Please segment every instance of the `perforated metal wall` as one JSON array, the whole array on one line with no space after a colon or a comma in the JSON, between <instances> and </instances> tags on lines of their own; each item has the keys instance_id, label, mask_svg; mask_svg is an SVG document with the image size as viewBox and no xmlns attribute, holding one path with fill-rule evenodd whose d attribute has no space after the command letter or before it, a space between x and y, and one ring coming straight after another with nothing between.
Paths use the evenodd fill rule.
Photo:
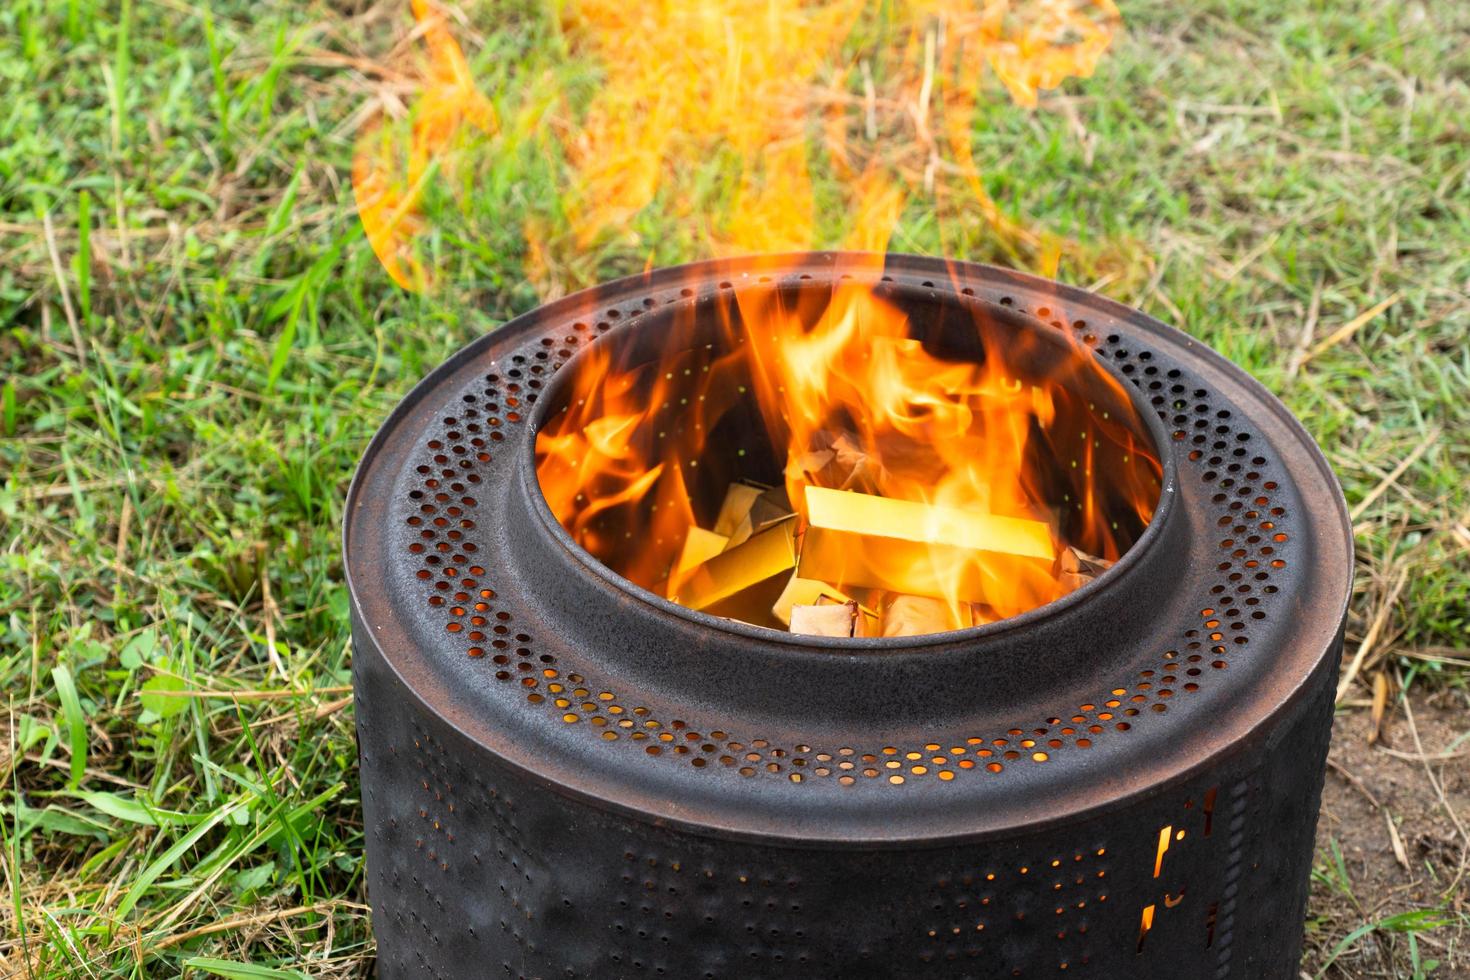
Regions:
<instances>
[{"instance_id":1,"label":"perforated metal wall","mask_svg":"<svg viewBox=\"0 0 1470 980\"><path fill-rule=\"evenodd\" d=\"M533 414L556 372L578 349L615 330L653 329L662 314L721 303L743 283L727 266L662 271L549 306L465 349L410 395L370 449L351 496L346 550L354 597L355 664L370 881L383 975L570 977L1102 976L1294 977L1351 555L1339 494L1318 453L1277 402L1229 365L1168 328L1094 296L987 268L894 257L879 287L1068 332L1135 387L1169 465L1156 527L1092 593L993 628L860 658L709 623L612 585L555 533L528 473ZM794 257L784 275L804 282L842 275L840 256Z\"/></svg>"}]
</instances>

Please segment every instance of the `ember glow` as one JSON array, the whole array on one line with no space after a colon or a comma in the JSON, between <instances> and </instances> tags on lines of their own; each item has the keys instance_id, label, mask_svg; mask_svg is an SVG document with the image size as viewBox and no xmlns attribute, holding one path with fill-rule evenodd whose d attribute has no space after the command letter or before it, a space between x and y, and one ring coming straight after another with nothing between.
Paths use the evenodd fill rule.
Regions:
<instances>
[{"instance_id":1,"label":"ember glow","mask_svg":"<svg viewBox=\"0 0 1470 980\"><path fill-rule=\"evenodd\" d=\"M687 220L714 257L803 251L818 247L819 209L847 217L839 243L851 251L846 278L802 290L747 271L718 302L638 326L664 331L649 353L614 335L590 348L537 440L538 475L551 510L579 544L630 581L696 609L775 628L838 635L901 635L963 628L1013 616L1064 596L1116 561L1147 524L1157 500L1160 470L1125 393L1075 336L1059 343L973 305L964 308L970 342L954 342L955 311L881 289L883 254L902 215L919 207L964 214L1015 240L1037 244L1031 232L1007 221L984 191L971 147L976 108L988 96L1035 106L1039 92L1092 73L1120 25L1112 0L902 0L898 3L705 0L572 0L560 10L570 53L603 72L595 96L555 130L567 168L563 209L570 234L527 228L533 277L568 251L624 240L641 212L660 206ZM405 256L418 226L413 186L459 126L491 126L488 110L429 0L413 0L435 63L422 90L406 166L383 166L362 154L353 179L373 247L398 282L415 287L426 278ZM714 205L688 184L713 159L732 176L728 198Z\"/></svg>"}]
</instances>

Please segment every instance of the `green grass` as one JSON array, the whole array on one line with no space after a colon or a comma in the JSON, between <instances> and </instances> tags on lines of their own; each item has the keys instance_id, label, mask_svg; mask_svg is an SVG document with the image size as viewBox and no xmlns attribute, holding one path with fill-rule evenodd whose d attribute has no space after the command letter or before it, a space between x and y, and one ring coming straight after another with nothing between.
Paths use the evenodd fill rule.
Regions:
<instances>
[{"instance_id":1,"label":"green grass","mask_svg":"<svg viewBox=\"0 0 1470 980\"><path fill-rule=\"evenodd\" d=\"M429 297L400 293L380 269L355 220L348 177L357 112L385 80L367 68L408 26L399 4L16 0L0 10L0 672L5 694L0 756L0 974L42 977L359 975L370 961L338 531L342 498L359 452L394 401L452 349L538 301L523 272L525 221L563 228L560 163L546 136L560 88L582 98L595 84L532 2L471 8L470 61L508 126L473 145L433 197L426 252L445 286ZM1347 700L1352 711L1379 670L1401 686L1465 691L1470 607L1470 6L1449 2L1278 0L1123 3L1129 29L1095 76L1024 112L996 93L982 111L974 141L987 188L1009 216L1078 244L1063 251L1059 275L1139 306L1210 342L1277 390L1323 444L1353 505L1366 499L1405 458L1413 462L1356 514L1359 564L1349 651L1393 596ZM1421 918L1384 918L1371 903L1329 903L1313 915L1306 973L1341 977L1343 957L1376 935L1403 977L1434 961L1465 964L1450 895L1426 897ZM698 232L653 207L625 234L559 260L549 278L560 289L698 254ZM963 209L911 206L894 247L1031 266L1040 261ZM1398 300L1352 336L1291 371L1309 323L1316 341L1392 295ZM711 202L729 198L714 167L689 176Z\"/></svg>"}]
</instances>

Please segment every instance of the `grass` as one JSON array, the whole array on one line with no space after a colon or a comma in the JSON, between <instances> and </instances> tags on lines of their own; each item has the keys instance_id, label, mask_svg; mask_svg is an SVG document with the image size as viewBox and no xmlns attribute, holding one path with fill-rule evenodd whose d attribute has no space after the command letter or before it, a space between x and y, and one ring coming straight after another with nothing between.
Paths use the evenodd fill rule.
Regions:
<instances>
[{"instance_id":1,"label":"grass","mask_svg":"<svg viewBox=\"0 0 1470 980\"><path fill-rule=\"evenodd\" d=\"M525 221L558 228L559 158L544 149L558 89L584 94L595 83L531 3L474 7L462 36L478 79L512 125L472 146L432 203L428 256L446 285L428 297L401 293L381 271L355 220L347 174L364 102L407 97L401 76L373 67L408 26L403 4L18 0L0 10L0 606L0 867L0 974L40 977L360 975L371 962L348 684L350 658L337 538L342 497L357 457L383 415L433 363L538 299L526 276ZM1028 113L995 93L974 134L987 189L1011 218L1080 243L1061 252L1058 274L1148 310L1214 345L1278 391L1324 445L1355 511L1359 565L1347 650L1363 654L1346 675L1341 720L1366 716L1376 682L1393 717L1409 697L1465 708L1470 650L1470 6L1444 2L1277 0L1125 1L1128 30L1092 80L1068 85ZM1303 971L1308 976L1452 976L1467 968L1465 909L1449 878L1387 911L1330 840L1321 854ZM654 207L627 231L537 273L556 289L691 256L701 245L689 227ZM961 208L940 221L911 207L894 247L1040 267L1047 257L1019 251ZM715 199L728 192L714 171L695 175Z\"/></svg>"}]
</instances>

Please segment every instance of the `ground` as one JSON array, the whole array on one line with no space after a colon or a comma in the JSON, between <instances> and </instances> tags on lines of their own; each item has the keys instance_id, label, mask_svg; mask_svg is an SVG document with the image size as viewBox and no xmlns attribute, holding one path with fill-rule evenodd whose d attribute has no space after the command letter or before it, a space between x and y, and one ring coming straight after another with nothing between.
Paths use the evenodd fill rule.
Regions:
<instances>
[{"instance_id":1,"label":"ground","mask_svg":"<svg viewBox=\"0 0 1470 980\"><path fill-rule=\"evenodd\" d=\"M343 495L359 452L396 399L447 353L552 291L691 256L701 245L686 225L654 206L626 231L553 256L527 254L526 223L557 233L557 160L539 136L564 125L597 74L573 62L537 3L469 5L454 27L502 119L523 119L525 92L549 93L536 126L510 127L469 146L453 177L462 192L431 203L434 292L412 296L390 282L363 237L348 184L353 142L372 107L410 100L412 78L382 66L411 23L403 2L15 0L0 11L0 679L2 683L0 975L47 976L358 976L371 966L350 700L346 610L337 539ZM893 246L1042 269L1138 306L1218 347L1278 392L1320 441L1343 484L1356 527L1357 569L1302 969L1304 977L1470 977L1465 878L1470 811L1470 480L1470 6L1451 0L1123 1L1126 28L1095 74L1020 109L995 88L973 132L985 187L1009 219L1064 244L1029 250L963 209L941 224L912 208Z\"/></svg>"},{"instance_id":2,"label":"ground","mask_svg":"<svg viewBox=\"0 0 1470 980\"><path fill-rule=\"evenodd\" d=\"M1410 692L1407 706L1382 730L1378 745L1370 746L1371 712L1344 711L1335 726L1318 834L1319 856L1309 911L1307 963L1338 977L1470 976L1470 963L1465 950L1464 815L1470 811L1470 755L1463 747L1467 704L1462 691ZM1374 931L1353 935L1372 922Z\"/></svg>"}]
</instances>

